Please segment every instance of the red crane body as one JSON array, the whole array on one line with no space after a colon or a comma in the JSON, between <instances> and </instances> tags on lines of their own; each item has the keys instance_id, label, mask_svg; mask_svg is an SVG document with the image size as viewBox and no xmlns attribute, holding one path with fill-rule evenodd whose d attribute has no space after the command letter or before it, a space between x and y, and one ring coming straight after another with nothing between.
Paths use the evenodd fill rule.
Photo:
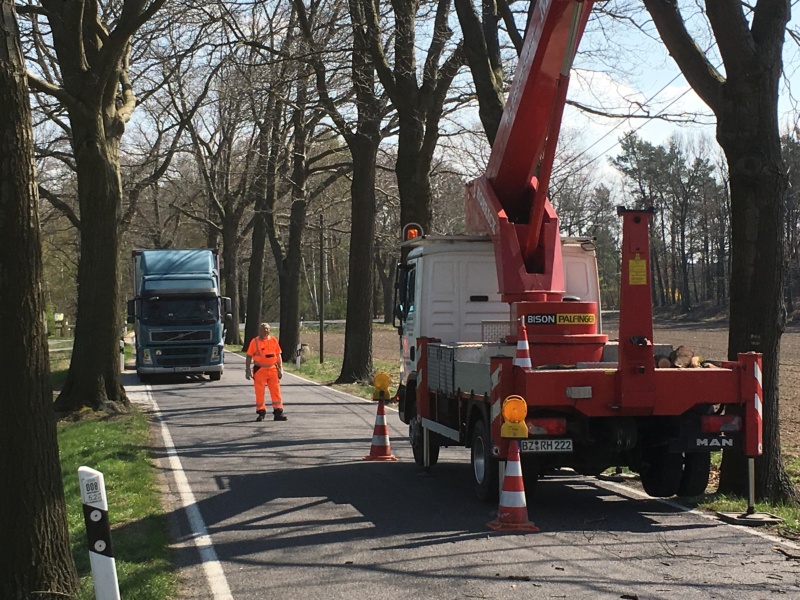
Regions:
<instances>
[{"instance_id":1,"label":"red crane body","mask_svg":"<svg viewBox=\"0 0 800 600\"><path fill-rule=\"evenodd\" d=\"M441 341L450 324L479 313L490 297L473 290L489 281L474 282L469 275L478 271L478 257L470 263L454 258L467 241L421 236L398 271L396 316L404 355L401 389L398 393L400 418L408 424L417 462L427 467L435 463L439 447L455 443L471 448L479 497L488 498L497 474L495 461L506 458L511 437L520 437L524 464L553 468L569 466L584 474L594 474L614 465L626 465L640 473L647 493L657 496L703 493L710 466L708 452L738 445L751 457L762 454L761 354L741 354L736 361L716 362L713 369L682 369L657 366L653 338L649 230L652 209L617 209L622 221L619 340L611 343L601 331L598 292L584 300L566 294L564 264L558 217L547 196L573 59L590 14L593 0L538 0L528 28L524 47L485 174L466 185L466 232L492 238L500 304L509 317L509 334L499 339L463 337ZM502 406L512 398L526 402L527 412L521 428L507 428ZM590 253L596 282L594 248L580 248ZM492 266L491 257L484 253L484 265ZM488 332L493 320L483 320Z\"/></svg>"}]
</instances>

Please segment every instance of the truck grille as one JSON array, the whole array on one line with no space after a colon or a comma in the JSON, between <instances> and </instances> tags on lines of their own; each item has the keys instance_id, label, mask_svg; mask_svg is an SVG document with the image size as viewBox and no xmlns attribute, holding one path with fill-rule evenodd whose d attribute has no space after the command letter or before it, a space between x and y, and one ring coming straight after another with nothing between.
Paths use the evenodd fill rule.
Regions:
<instances>
[{"instance_id":1,"label":"truck grille","mask_svg":"<svg viewBox=\"0 0 800 600\"><path fill-rule=\"evenodd\" d=\"M162 356L205 356L208 350L208 347L180 347L178 348L164 348L156 349L156 352L160 352Z\"/></svg>"},{"instance_id":2,"label":"truck grille","mask_svg":"<svg viewBox=\"0 0 800 600\"><path fill-rule=\"evenodd\" d=\"M164 367L194 366L200 366L207 363L204 357L162 357L157 360L158 365Z\"/></svg>"},{"instance_id":3,"label":"truck grille","mask_svg":"<svg viewBox=\"0 0 800 600\"><path fill-rule=\"evenodd\" d=\"M202 365L207 363L208 347L182 347L178 348L163 348L156 351L161 353L155 355L158 366L165 367L194 366Z\"/></svg>"},{"instance_id":4,"label":"truck grille","mask_svg":"<svg viewBox=\"0 0 800 600\"><path fill-rule=\"evenodd\" d=\"M154 331L150 332L150 337L152 342L173 342L178 343L190 341L211 341L212 330L175 330L173 331Z\"/></svg>"}]
</instances>

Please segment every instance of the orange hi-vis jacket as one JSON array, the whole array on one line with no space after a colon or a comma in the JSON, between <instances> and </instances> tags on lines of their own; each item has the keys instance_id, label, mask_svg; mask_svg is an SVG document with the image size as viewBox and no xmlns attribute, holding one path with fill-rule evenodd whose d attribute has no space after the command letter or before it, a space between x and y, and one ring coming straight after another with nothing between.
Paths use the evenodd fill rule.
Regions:
<instances>
[{"instance_id":1,"label":"orange hi-vis jacket","mask_svg":"<svg viewBox=\"0 0 800 600\"><path fill-rule=\"evenodd\" d=\"M277 338L270 336L265 339L261 339L258 335L251 340L247 350L247 354L252 357L254 364L259 367L272 367L278 364L280 358L281 350Z\"/></svg>"},{"instance_id":2,"label":"orange hi-vis jacket","mask_svg":"<svg viewBox=\"0 0 800 600\"><path fill-rule=\"evenodd\" d=\"M278 372L276 367L280 360L281 349L276 338L270 336L264 340L257 336L249 344L247 353L255 364L253 371L253 382L255 391L256 411L260 414L265 413L265 386L269 388L273 409L277 411L283 411L283 404L280 389Z\"/></svg>"}]
</instances>

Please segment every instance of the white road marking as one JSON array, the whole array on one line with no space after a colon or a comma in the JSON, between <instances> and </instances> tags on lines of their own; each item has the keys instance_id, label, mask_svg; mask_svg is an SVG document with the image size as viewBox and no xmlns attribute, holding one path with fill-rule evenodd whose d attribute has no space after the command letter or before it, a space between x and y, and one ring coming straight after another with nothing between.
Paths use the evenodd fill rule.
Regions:
<instances>
[{"instance_id":1,"label":"white road marking","mask_svg":"<svg viewBox=\"0 0 800 600\"><path fill-rule=\"evenodd\" d=\"M133 391L129 390L128 394L132 401L150 406L155 418L160 426L162 439L168 455L170 467L180 499L180 503L186 513L191 533L191 538L199 553L206 578L214 600L233 600L229 586L201 513L191 489L169 431L149 386L142 386L145 391ZM136 396L146 396L143 400Z\"/></svg>"}]
</instances>

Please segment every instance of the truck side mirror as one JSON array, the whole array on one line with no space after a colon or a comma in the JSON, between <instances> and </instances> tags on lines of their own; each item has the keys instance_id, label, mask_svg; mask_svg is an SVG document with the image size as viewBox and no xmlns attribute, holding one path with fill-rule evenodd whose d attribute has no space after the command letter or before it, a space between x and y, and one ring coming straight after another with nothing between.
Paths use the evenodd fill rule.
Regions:
<instances>
[{"instance_id":1,"label":"truck side mirror","mask_svg":"<svg viewBox=\"0 0 800 600\"><path fill-rule=\"evenodd\" d=\"M127 318L126 323L135 323L135 299L127 300Z\"/></svg>"},{"instance_id":2,"label":"truck side mirror","mask_svg":"<svg viewBox=\"0 0 800 600\"><path fill-rule=\"evenodd\" d=\"M226 321L227 319L227 314L232 312L232 305L230 297L221 297L220 299L222 303L222 313L226 315Z\"/></svg>"},{"instance_id":3,"label":"truck side mirror","mask_svg":"<svg viewBox=\"0 0 800 600\"><path fill-rule=\"evenodd\" d=\"M224 320L225 318L225 323L229 324L233 322L233 317L232 313L228 312L225 314Z\"/></svg>"}]
</instances>

